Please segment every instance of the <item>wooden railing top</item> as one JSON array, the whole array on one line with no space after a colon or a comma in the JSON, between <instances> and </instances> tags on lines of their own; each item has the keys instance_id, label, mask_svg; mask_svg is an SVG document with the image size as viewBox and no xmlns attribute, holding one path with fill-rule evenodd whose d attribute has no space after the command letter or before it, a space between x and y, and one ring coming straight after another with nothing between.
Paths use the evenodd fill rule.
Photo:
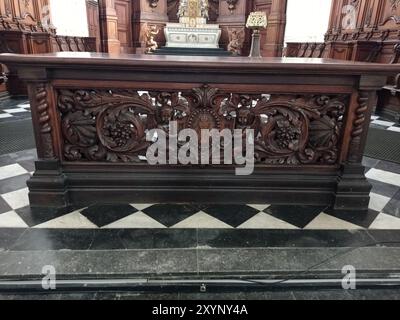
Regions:
<instances>
[{"instance_id":1,"label":"wooden railing top","mask_svg":"<svg viewBox=\"0 0 400 320\"><path fill-rule=\"evenodd\" d=\"M355 62L329 59L309 58L259 58L237 57L215 57L140 55L112 55L99 53L77 52L60 52L58 53L29 55L7 54L0 54L0 63L15 65L20 65L29 66L73 68L74 66L96 68L109 67L127 69L133 70L138 69L150 71L165 70L185 71L192 72L198 69L217 72L222 71L256 73L272 73L277 72L281 73L312 74L335 74L339 73L343 74L360 75L364 74L393 75L400 73L400 65L386 65L374 63Z\"/></svg>"}]
</instances>

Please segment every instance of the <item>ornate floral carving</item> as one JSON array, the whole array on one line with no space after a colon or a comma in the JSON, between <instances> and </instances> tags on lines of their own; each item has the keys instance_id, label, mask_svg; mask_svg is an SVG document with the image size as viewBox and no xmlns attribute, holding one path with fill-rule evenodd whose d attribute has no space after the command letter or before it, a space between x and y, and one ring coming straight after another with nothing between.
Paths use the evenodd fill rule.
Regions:
<instances>
[{"instance_id":1,"label":"ornate floral carving","mask_svg":"<svg viewBox=\"0 0 400 320\"><path fill-rule=\"evenodd\" d=\"M40 148L39 153L43 153L39 156L46 158L54 158L55 155L53 145L52 132L52 128L50 122L49 108L47 92L46 84L37 84L36 89L35 96L39 127L40 132L39 132L41 139L40 144Z\"/></svg>"},{"instance_id":2,"label":"ornate floral carving","mask_svg":"<svg viewBox=\"0 0 400 320\"><path fill-rule=\"evenodd\" d=\"M210 86L204 86L181 92L171 91L152 91L140 92L133 90L58 90L58 108L61 114L65 159L71 160L127 162L138 161L140 155L144 155L149 144L145 138L147 130L161 128L168 134L170 121L177 121L179 129L191 128L200 133L200 129L255 129L256 162L267 164L336 164L338 157L338 145L342 131L342 120L348 96L309 96L230 93Z\"/></svg>"}]
</instances>

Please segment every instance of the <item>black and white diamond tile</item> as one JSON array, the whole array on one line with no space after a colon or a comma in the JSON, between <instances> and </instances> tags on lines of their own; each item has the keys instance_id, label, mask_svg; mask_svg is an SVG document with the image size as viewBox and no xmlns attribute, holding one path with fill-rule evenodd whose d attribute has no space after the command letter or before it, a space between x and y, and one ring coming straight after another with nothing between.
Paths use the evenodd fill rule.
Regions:
<instances>
[{"instance_id":1,"label":"black and white diamond tile","mask_svg":"<svg viewBox=\"0 0 400 320\"><path fill-rule=\"evenodd\" d=\"M340 214L323 207L258 204L234 205L163 204L99 204L84 208L75 208L68 211L59 211L51 209L36 211L29 207L28 192L26 181L32 174L35 153L32 149L19 153L0 156L0 228L68 229L190 229L232 229L329 230L386 229L400 229L400 165L368 158L364 158L364 165L369 168L366 174L373 186L371 194L370 209L367 215Z\"/></svg>"},{"instance_id":2,"label":"black and white diamond tile","mask_svg":"<svg viewBox=\"0 0 400 320\"><path fill-rule=\"evenodd\" d=\"M400 124L394 122L388 121L377 116L372 116L371 123L371 127L397 132L400 132Z\"/></svg>"},{"instance_id":3,"label":"black and white diamond tile","mask_svg":"<svg viewBox=\"0 0 400 320\"><path fill-rule=\"evenodd\" d=\"M22 101L17 103L13 101L9 101L8 103L3 103L0 107L0 122L16 120L17 119L24 119L29 118L31 117L30 108L30 104L26 101Z\"/></svg>"}]
</instances>

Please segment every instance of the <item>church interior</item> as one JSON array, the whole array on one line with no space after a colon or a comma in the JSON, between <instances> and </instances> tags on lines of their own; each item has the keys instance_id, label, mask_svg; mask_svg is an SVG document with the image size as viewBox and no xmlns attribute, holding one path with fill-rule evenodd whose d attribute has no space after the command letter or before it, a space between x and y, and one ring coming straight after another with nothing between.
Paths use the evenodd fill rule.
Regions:
<instances>
[{"instance_id":1,"label":"church interior","mask_svg":"<svg viewBox=\"0 0 400 320\"><path fill-rule=\"evenodd\" d=\"M399 299L400 265L400 0L0 0L0 300L21 299L245 300L317 300Z\"/></svg>"}]
</instances>

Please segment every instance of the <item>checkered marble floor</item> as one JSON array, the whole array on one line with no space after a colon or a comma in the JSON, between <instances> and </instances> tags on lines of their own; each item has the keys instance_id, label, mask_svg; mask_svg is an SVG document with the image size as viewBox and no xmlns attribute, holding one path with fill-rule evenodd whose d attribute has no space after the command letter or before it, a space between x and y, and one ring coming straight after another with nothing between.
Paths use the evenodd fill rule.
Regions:
<instances>
[{"instance_id":1,"label":"checkered marble floor","mask_svg":"<svg viewBox=\"0 0 400 320\"><path fill-rule=\"evenodd\" d=\"M103 228L108 229L147 229L162 229L166 228L179 229L203 228L230 229L281 229L334 230L381 229L400 229L400 165L388 162L368 158L364 158L364 164L367 168L367 176L373 186L369 213L365 215L338 214L324 207L299 206L262 204L230 205L166 204L99 204L86 208L77 208L69 212L62 212L50 210L39 212L33 212L28 205L28 190L26 186L26 181L34 171L35 149L21 152L0 157L0 228L91 229Z\"/></svg>"},{"instance_id":2,"label":"checkered marble floor","mask_svg":"<svg viewBox=\"0 0 400 320\"><path fill-rule=\"evenodd\" d=\"M397 132L400 132L400 124L394 122L388 121L378 116L372 116L371 127L381 129Z\"/></svg>"},{"instance_id":3,"label":"checkered marble floor","mask_svg":"<svg viewBox=\"0 0 400 320\"><path fill-rule=\"evenodd\" d=\"M17 120L26 119L31 117L30 106L29 102L24 100L8 100L4 102L0 103L0 123L5 122Z\"/></svg>"}]
</instances>

